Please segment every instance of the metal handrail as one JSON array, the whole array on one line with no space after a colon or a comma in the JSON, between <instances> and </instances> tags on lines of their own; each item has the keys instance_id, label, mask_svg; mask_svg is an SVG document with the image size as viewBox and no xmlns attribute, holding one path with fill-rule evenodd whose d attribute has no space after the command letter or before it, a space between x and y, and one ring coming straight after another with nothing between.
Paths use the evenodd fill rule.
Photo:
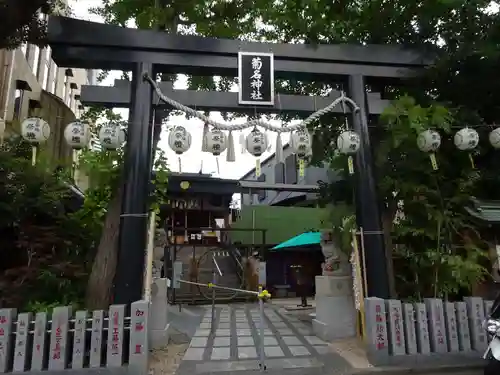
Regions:
<instances>
[{"instance_id":1,"label":"metal handrail","mask_svg":"<svg viewBox=\"0 0 500 375\"><path fill-rule=\"evenodd\" d=\"M242 263L240 261L241 257L241 253L239 251L236 247L229 249L229 254L231 258L234 262L237 269L236 272L242 283L243 279L244 271Z\"/></svg>"},{"instance_id":2,"label":"metal handrail","mask_svg":"<svg viewBox=\"0 0 500 375\"><path fill-rule=\"evenodd\" d=\"M212 257L214 264L215 265L218 272L220 276L223 276L223 274L218 264L214 255L212 255Z\"/></svg>"},{"instance_id":3,"label":"metal handrail","mask_svg":"<svg viewBox=\"0 0 500 375\"><path fill-rule=\"evenodd\" d=\"M242 271L243 269L243 267L240 261L241 257L241 254L238 248L235 247L231 252L233 255L234 260L238 263L237 264Z\"/></svg>"},{"instance_id":4,"label":"metal handrail","mask_svg":"<svg viewBox=\"0 0 500 375\"><path fill-rule=\"evenodd\" d=\"M182 283L193 285L217 289L232 291L237 292L250 294L259 296L260 293L256 291L244 290L245 289L234 288L217 285L210 283L210 284L194 282L183 280L178 280Z\"/></svg>"}]
</instances>

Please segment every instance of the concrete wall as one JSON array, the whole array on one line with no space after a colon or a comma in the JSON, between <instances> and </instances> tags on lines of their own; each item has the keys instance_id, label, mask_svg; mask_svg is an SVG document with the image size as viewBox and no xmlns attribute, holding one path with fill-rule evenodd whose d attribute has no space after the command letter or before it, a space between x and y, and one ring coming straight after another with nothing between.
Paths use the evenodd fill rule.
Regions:
<instances>
[{"instance_id":1,"label":"concrete wall","mask_svg":"<svg viewBox=\"0 0 500 375\"><path fill-rule=\"evenodd\" d=\"M0 117L7 121L6 136L20 133L19 122L30 116L39 116L48 122L51 128L51 135L49 141L41 148L54 165L72 164L72 150L67 146L63 137L64 127L70 122L74 121L80 115L79 102L74 97L80 94L81 86L89 83L92 76L86 69L72 69L73 77L66 77L66 69L58 67L51 58L51 52L50 47L42 49L32 45L27 45L12 51L0 50ZM16 90L16 80L27 82L32 91L24 91L21 99L16 100L21 103L17 114L15 110L16 98L20 97L21 92ZM85 176L79 176L77 183L85 189L87 182ZM30 100L36 100L41 108L30 110L29 106ZM78 89L70 90L70 83L75 83Z\"/></svg>"},{"instance_id":2,"label":"concrete wall","mask_svg":"<svg viewBox=\"0 0 500 375\"><path fill-rule=\"evenodd\" d=\"M255 170L243 179L249 181L260 181L268 183L281 183L305 185L316 185L319 180L326 181L331 181L336 178L335 174L326 167L314 167L312 166L306 167L303 178L299 176L297 163L290 147L286 147L283 152L285 161L281 166L277 165L274 156L263 162L261 166L261 175L260 180L255 176ZM261 191L254 194L242 194L241 201L241 205L275 205L287 199L303 196L308 200L315 199L316 194L313 193L291 192ZM283 178L278 178L278 173L283 173Z\"/></svg>"}]
</instances>

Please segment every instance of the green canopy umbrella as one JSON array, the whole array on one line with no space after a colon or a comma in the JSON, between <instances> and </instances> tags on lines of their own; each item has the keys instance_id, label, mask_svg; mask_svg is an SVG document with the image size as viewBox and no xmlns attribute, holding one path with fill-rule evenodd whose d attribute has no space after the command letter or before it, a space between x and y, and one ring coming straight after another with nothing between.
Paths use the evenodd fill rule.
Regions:
<instances>
[{"instance_id":1,"label":"green canopy umbrella","mask_svg":"<svg viewBox=\"0 0 500 375\"><path fill-rule=\"evenodd\" d=\"M319 245L321 240L321 232L306 232L292 238L279 244L270 250L277 250L287 248L298 247L312 245Z\"/></svg>"}]
</instances>

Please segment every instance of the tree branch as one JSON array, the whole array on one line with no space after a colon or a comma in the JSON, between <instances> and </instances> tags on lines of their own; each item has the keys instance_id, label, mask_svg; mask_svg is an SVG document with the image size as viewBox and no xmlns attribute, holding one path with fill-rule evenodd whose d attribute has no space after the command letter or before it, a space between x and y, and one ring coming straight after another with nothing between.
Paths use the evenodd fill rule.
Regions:
<instances>
[{"instance_id":1,"label":"tree branch","mask_svg":"<svg viewBox=\"0 0 500 375\"><path fill-rule=\"evenodd\" d=\"M14 48L27 39L37 35L42 23L39 22L37 13L40 9L49 7L53 1L51 0L3 0L0 4L0 48Z\"/></svg>"}]
</instances>

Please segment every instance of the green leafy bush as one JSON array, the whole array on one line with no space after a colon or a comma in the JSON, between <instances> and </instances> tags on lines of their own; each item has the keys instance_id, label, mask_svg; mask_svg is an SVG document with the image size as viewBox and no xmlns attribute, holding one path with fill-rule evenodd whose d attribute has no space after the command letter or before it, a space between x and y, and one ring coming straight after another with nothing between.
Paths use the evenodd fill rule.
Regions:
<instances>
[{"instance_id":1,"label":"green leafy bush","mask_svg":"<svg viewBox=\"0 0 500 375\"><path fill-rule=\"evenodd\" d=\"M52 171L42 163L32 167L31 160L31 146L19 139L15 138L7 141L0 147L0 234L2 238L2 245L0 249L0 306L17 307L21 309L45 304L60 303L66 304L77 303L83 299L88 272L88 266L92 260L95 237L82 224L78 216L70 212L77 208L74 204L75 197L61 173Z\"/></svg>"}]
</instances>

